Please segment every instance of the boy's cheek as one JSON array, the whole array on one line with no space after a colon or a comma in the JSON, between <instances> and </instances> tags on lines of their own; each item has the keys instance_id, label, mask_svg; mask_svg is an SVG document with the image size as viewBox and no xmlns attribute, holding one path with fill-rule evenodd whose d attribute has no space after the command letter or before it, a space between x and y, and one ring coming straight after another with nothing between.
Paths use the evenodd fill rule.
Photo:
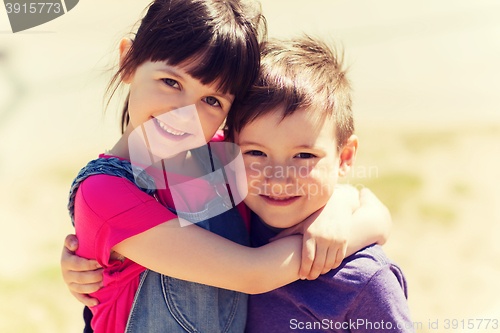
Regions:
<instances>
[{"instance_id":1,"label":"boy's cheek","mask_svg":"<svg viewBox=\"0 0 500 333\"><path fill-rule=\"evenodd\" d=\"M253 195L254 196L262 194L261 191L261 183L258 179L252 178L247 178L248 193L248 197L249 196Z\"/></svg>"}]
</instances>

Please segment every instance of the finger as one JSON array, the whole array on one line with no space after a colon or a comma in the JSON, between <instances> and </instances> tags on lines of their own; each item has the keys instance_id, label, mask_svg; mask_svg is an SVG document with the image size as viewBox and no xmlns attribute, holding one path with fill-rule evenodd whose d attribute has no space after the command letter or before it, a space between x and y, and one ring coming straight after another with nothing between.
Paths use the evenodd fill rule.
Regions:
<instances>
[{"instance_id":1,"label":"finger","mask_svg":"<svg viewBox=\"0 0 500 333\"><path fill-rule=\"evenodd\" d=\"M313 280L317 278L320 274L325 266L326 258L328 250L328 247L316 245L316 251L314 261L310 272L308 276L308 280Z\"/></svg>"},{"instance_id":2,"label":"finger","mask_svg":"<svg viewBox=\"0 0 500 333\"><path fill-rule=\"evenodd\" d=\"M64 242L64 247L68 250L72 252L75 252L78 248L79 244L78 242L78 238L75 236L77 235L69 234L71 235L67 235Z\"/></svg>"},{"instance_id":3,"label":"finger","mask_svg":"<svg viewBox=\"0 0 500 333\"><path fill-rule=\"evenodd\" d=\"M367 188L364 188L360 190L359 195L359 200L361 205L365 205L370 203L372 202L376 202L380 201L377 197L371 190Z\"/></svg>"},{"instance_id":4,"label":"finger","mask_svg":"<svg viewBox=\"0 0 500 333\"><path fill-rule=\"evenodd\" d=\"M68 284L68 286L69 290L73 293L82 294L86 294L93 293L101 289L102 287L102 283L84 284L70 283L72 284Z\"/></svg>"},{"instance_id":5,"label":"finger","mask_svg":"<svg viewBox=\"0 0 500 333\"><path fill-rule=\"evenodd\" d=\"M99 301L95 298L93 298L85 294L80 294L75 292L71 292L76 299L80 302L88 307L92 307L98 305L99 303Z\"/></svg>"},{"instance_id":6,"label":"finger","mask_svg":"<svg viewBox=\"0 0 500 333\"><path fill-rule=\"evenodd\" d=\"M71 284L82 284L80 285L88 284L92 284L99 283L103 281L103 269L97 269L99 270L89 271L80 272L72 271L68 271L66 275L66 279L68 286ZM70 288L70 289L78 292L82 292L81 291Z\"/></svg>"},{"instance_id":7,"label":"finger","mask_svg":"<svg viewBox=\"0 0 500 333\"><path fill-rule=\"evenodd\" d=\"M61 262L61 266L63 270L74 271L79 271L77 272L86 271L92 271L103 267L95 260L83 258L76 255L71 252L67 251L63 251Z\"/></svg>"},{"instance_id":8,"label":"finger","mask_svg":"<svg viewBox=\"0 0 500 333\"><path fill-rule=\"evenodd\" d=\"M334 269L340 266L346 255L347 249L347 244L344 244L344 246L338 250L336 254L336 258L334 264L332 268Z\"/></svg>"},{"instance_id":9,"label":"finger","mask_svg":"<svg viewBox=\"0 0 500 333\"><path fill-rule=\"evenodd\" d=\"M300 229L297 224L296 226L289 228L286 229L282 231L277 235L269 239L269 241L275 241L277 240L285 237L288 236L301 233L300 230L302 229Z\"/></svg>"},{"instance_id":10,"label":"finger","mask_svg":"<svg viewBox=\"0 0 500 333\"><path fill-rule=\"evenodd\" d=\"M304 279L309 275L315 257L316 247L316 243L314 238L307 238L304 235L304 239L302 249L302 256L301 267L299 273L299 278Z\"/></svg>"},{"instance_id":11,"label":"finger","mask_svg":"<svg viewBox=\"0 0 500 333\"><path fill-rule=\"evenodd\" d=\"M333 248L329 248L327 254L325 262L325 265L321 273L321 274L325 274L329 272L332 269L336 268L338 266L335 266L337 255L338 250L337 248L331 249Z\"/></svg>"}]
</instances>

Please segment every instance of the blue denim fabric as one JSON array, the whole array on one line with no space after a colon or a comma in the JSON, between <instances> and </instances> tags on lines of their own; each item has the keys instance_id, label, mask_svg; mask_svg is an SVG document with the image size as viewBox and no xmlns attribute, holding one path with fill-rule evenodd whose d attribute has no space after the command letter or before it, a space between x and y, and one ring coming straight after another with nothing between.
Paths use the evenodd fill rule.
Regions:
<instances>
[{"instance_id":1,"label":"blue denim fabric","mask_svg":"<svg viewBox=\"0 0 500 333\"><path fill-rule=\"evenodd\" d=\"M231 333L240 333L244 332L246 321L248 295L241 293L177 279L147 270L141 276L140 282L128 320L126 333L151 332L170 332L174 333L197 332L214 333L218 332ZM217 191L218 197L206 204L204 210L192 213L181 212L168 208L179 216L196 225L242 245L250 246L248 231L237 208L233 207L228 208L228 203L231 204L227 191L222 195ZM191 151L208 177L208 183L216 188L225 182L215 170L221 170L223 166L207 145Z\"/></svg>"},{"instance_id":2,"label":"blue denim fabric","mask_svg":"<svg viewBox=\"0 0 500 333\"><path fill-rule=\"evenodd\" d=\"M138 188L149 195L154 195L156 188L154 178L147 174L144 169L133 165L128 161L119 159L115 157L110 157L108 158L99 158L91 161L82 169L80 171L72 183L69 194L68 208L72 223L74 227L74 207L76 195L79 187L84 180L93 175L99 175L103 174L120 177L127 179L138 186Z\"/></svg>"},{"instance_id":3,"label":"blue denim fabric","mask_svg":"<svg viewBox=\"0 0 500 333\"><path fill-rule=\"evenodd\" d=\"M244 332L247 313L247 295L242 293L176 279L147 269L141 276L140 282L129 317L126 333L149 332L183 332L206 332L213 333L217 332L240 333ZM224 213L200 222L190 218L190 213L177 212L178 215L197 225L228 239L243 245L249 245L249 238L246 227L236 207ZM211 209L218 209L217 205L223 205L223 200L219 197L209 203L203 212L209 217ZM199 211L197 217L202 218Z\"/></svg>"}]
</instances>

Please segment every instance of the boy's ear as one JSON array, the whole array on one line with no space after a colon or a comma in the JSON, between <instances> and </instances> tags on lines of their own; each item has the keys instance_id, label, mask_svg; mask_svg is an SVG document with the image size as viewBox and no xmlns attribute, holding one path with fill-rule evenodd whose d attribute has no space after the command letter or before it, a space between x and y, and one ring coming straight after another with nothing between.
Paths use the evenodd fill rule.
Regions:
<instances>
[{"instance_id":1,"label":"boy's ear","mask_svg":"<svg viewBox=\"0 0 500 333\"><path fill-rule=\"evenodd\" d=\"M131 39L127 38L123 38L119 44L120 60L120 61L119 65L121 69L131 48L133 43ZM125 73L124 71L121 75L122 81L128 85L131 81L131 77L130 73Z\"/></svg>"},{"instance_id":2,"label":"boy's ear","mask_svg":"<svg viewBox=\"0 0 500 333\"><path fill-rule=\"evenodd\" d=\"M340 156L339 177L345 177L348 173L355 160L358 147L358 139L356 135L351 135L344 146L340 152Z\"/></svg>"}]
</instances>

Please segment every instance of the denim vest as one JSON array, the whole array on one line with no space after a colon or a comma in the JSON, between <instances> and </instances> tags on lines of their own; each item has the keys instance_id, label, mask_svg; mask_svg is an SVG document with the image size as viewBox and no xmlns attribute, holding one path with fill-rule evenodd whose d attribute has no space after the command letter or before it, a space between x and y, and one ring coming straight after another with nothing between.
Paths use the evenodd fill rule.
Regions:
<instances>
[{"instance_id":1,"label":"denim vest","mask_svg":"<svg viewBox=\"0 0 500 333\"><path fill-rule=\"evenodd\" d=\"M202 332L213 333L217 332L238 333L244 332L246 320L248 295L238 292L172 278L147 269L140 277L140 281L129 316L125 333L150 332ZM207 204L202 211L193 213L182 212L167 208L177 215L196 225L242 245L250 246L248 231L237 208L232 205L228 194L216 189L225 181L211 172L220 169L221 164L205 145L199 149L192 150L202 169L209 175L208 180L209 184L213 186L218 196ZM113 173L112 168L102 168L106 174L121 176ZM76 193L77 186L72 188ZM207 158L207 151L210 156Z\"/></svg>"},{"instance_id":2,"label":"denim vest","mask_svg":"<svg viewBox=\"0 0 500 333\"><path fill-rule=\"evenodd\" d=\"M148 270L141 274L140 282L128 320L126 333L149 332L206 332L210 333L221 332L243 332L245 327L247 311L247 295L242 293L177 279ZM221 236L243 245L249 245L248 233L245 225L236 207L207 220L202 220L204 215L209 215L210 211L223 203L222 198L218 197L206 206L204 211L192 214L176 213L191 222L197 222L197 225Z\"/></svg>"}]
</instances>

